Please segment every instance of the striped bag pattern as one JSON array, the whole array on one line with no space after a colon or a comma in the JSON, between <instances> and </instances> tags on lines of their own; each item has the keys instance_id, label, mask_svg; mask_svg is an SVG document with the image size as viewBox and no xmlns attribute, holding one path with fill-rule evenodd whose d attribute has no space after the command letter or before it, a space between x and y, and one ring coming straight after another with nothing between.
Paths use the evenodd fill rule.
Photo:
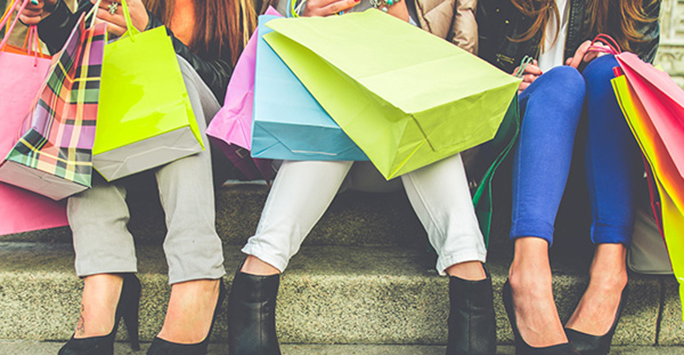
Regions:
<instances>
[{"instance_id":1,"label":"striped bag pattern","mask_svg":"<svg viewBox=\"0 0 684 355\"><path fill-rule=\"evenodd\" d=\"M0 168L0 180L22 187L54 199L59 200L91 187L92 170L92 150L95 134L103 54L106 40L105 23L86 28L83 15L75 27L61 52L55 55L49 72L26 122L17 143L7 156L6 160Z\"/></svg>"}]
</instances>

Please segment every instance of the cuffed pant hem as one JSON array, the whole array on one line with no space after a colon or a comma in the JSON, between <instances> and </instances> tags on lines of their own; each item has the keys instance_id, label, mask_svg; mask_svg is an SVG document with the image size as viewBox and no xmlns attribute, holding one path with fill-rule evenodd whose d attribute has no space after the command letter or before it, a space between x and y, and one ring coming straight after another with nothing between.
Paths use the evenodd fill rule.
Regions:
<instances>
[{"instance_id":1,"label":"cuffed pant hem","mask_svg":"<svg viewBox=\"0 0 684 355\"><path fill-rule=\"evenodd\" d=\"M633 233L633 228L623 227L619 227L603 225L596 225L592 227L592 234L591 239L594 244L623 244L629 246L631 243L631 236Z\"/></svg>"},{"instance_id":2,"label":"cuffed pant hem","mask_svg":"<svg viewBox=\"0 0 684 355\"><path fill-rule=\"evenodd\" d=\"M483 263L486 261L486 252L482 252L477 250L469 250L445 256L439 256L436 265L436 269L438 273L442 276L447 276L446 269L456 264L472 261L479 261Z\"/></svg>"},{"instance_id":3,"label":"cuffed pant hem","mask_svg":"<svg viewBox=\"0 0 684 355\"><path fill-rule=\"evenodd\" d=\"M269 253L258 247L253 245L248 242L248 243L241 251L245 254L253 256L270 265L278 269L282 274L287 267L289 260L275 256Z\"/></svg>"},{"instance_id":4,"label":"cuffed pant hem","mask_svg":"<svg viewBox=\"0 0 684 355\"><path fill-rule=\"evenodd\" d=\"M550 247L553 243L554 225L536 220L529 220L514 220L511 227L510 238L512 240L523 237L537 237L545 240L549 243Z\"/></svg>"},{"instance_id":5,"label":"cuffed pant hem","mask_svg":"<svg viewBox=\"0 0 684 355\"><path fill-rule=\"evenodd\" d=\"M108 267L100 269L83 270L83 268L79 268L77 265L76 270L76 275L80 278L101 274L116 274L133 273L137 273L138 271L136 267Z\"/></svg>"},{"instance_id":6,"label":"cuffed pant hem","mask_svg":"<svg viewBox=\"0 0 684 355\"><path fill-rule=\"evenodd\" d=\"M220 279L227 274L224 267L216 268L216 269L209 273L205 273L200 275L192 275L183 277L173 278L169 277L169 285L173 285L173 284L191 281L202 280L213 280Z\"/></svg>"}]
</instances>

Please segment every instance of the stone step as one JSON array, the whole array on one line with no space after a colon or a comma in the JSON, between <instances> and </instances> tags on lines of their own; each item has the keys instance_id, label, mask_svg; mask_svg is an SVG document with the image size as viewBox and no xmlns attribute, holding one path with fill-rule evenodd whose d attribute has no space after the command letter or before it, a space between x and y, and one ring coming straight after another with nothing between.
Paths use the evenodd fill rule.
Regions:
<instances>
[{"instance_id":1,"label":"stone step","mask_svg":"<svg viewBox=\"0 0 684 355\"><path fill-rule=\"evenodd\" d=\"M316 345L294 344L282 344L281 348L283 355L444 355L446 346L432 345ZM0 341L0 353L16 355L55 355L63 343L56 342L16 341ZM680 355L684 353L684 349L677 347L651 346L613 346L610 354L619 355ZM132 351L126 344L116 343L114 355L144 355L150 343L141 344L141 351ZM223 343L211 343L208 349L208 355L225 355L228 351L227 345ZM497 355L514 355L515 352L513 346L498 346Z\"/></svg>"},{"instance_id":2,"label":"stone step","mask_svg":"<svg viewBox=\"0 0 684 355\"><path fill-rule=\"evenodd\" d=\"M437 276L433 268L433 258L422 249L391 246L305 246L292 261L282 279L278 302L278 332L282 343L303 344L444 344L446 340L446 319L448 312L447 278ZM69 244L24 243L0 243L0 339L64 341L70 337L78 316L81 282L73 273L73 252ZM633 275L630 280L631 294L613 344L640 346L684 344L684 331L676 284L672 277L649 277ZM141 339L150 341L161 328L170 289L167 284L166 267L161 248L143 245L138 247L139 275L143 285L141 308ZM567 319L586 285L585 271L576 258L559 258L553 260L555 292L561 317ZM501 300L501 289L506 277L510 253L493 249L488 263L495 290L498 336L500 344L511 344L512 335ZM226 265L229 275L224 279L228 287L237 264L245 257L239 251L239 246L227 246L225 250ZM225 302L213 336L215 341L226 341ZM126 332L120 331L119 338L124 340Z\"/></svg>"},{"instance_id":3,"label":"stone step","mask_svg":"<svg viewBox=\"0 0 684 355\"><path fill-rule=\"evenodd\" d=\"M391 245L416 246L425 244L425 232L410 206L405 194L400 191L386 194L349 192L340 194L306 240L307 245ZM216 195L217 216L216 221L218 232L225 244L234 245L242 245L255 232L262 208L267 196L268 188L265 184L232 184L220 188ZM154 185L149 188L129 194L129 202L131 213L129 228L139 244L160 245L163 241L165 230L164 217ZM0 242L16 241L23 242L71 243L71 234L68 227L4 236L0 236Z\"/></svg>"}]
</instances>

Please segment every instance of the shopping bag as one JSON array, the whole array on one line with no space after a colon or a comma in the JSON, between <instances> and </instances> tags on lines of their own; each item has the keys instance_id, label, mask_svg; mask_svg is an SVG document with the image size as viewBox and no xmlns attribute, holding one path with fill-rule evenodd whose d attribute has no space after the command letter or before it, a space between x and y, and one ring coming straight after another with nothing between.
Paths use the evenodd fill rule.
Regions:
<instances>
[{"instance_id":1,"label":"shopping bag","mask_svg":"<svg viewBox=\"0 0 684 355\"><path fill-rule=\"evenodd\" d=\"M105 24L99 24L87 29L82 15L61 51L53 57L52 65L22 128L20 137L8 154L0 167L0 180L58 200L89 188L92 175L92 149L95 130L103 48L105 41Z\"/></svg>"},{"instance_id":2,"label":"shopping bag","mask_svg":"<svg viewBox=\"0 0 684 355\"><path fill-rule=\"evenodd\" d=\"M655 81L665 81L660 73L647 73L651 70L639 65L643 77L629 66L623 66L622 61L618 59L624 74L612 80L613 87L619 104L631 128L652 171L660 201L663 233L674 273L680 284L680 298L684 301L684 290L681 286L684 281L684 240L681 236L681 232L684 228L684 176L678 168L677 159L678 153L671 150L678 149L676 139L684 143L684 126L680 120L684 111L675 98L681 97L670 84L657 86L651 83L650 78L659 78ZM625 53L618 55L629 57Z\"/></svg>"},{"instance_id":3,"label":"shopping bag","mask_svg":"<svg viewBox=\"0 0 684 355\"><path fill-rule=\"evenodd\" d=\"M95 168L106 180L110 181L165 164L202 151L204 147L197 122L193 112L172 42L163 26L145 31L141 33L132 25L126 1L121 1L128 28L127 32L119 39L105 46L97 130L95 139L93 164Z\"/></svg>"},{"instance_id":4,"label":"shopping bag","mask_svg":"<svg viewBox=\"0 0 684 355\"><path fill-rule=\"evenodd\" d=\"M273 20L267 25L275 31L263 37L336 122L364 152L388 180L492 139L503 119L520 81L467 52L439 38L375 9L359 13L352 13L341 16Z\"/></svg>"},{"instance_id":5,"label":"shopping bag","mask_svg":"<svg viewBox=\"0 0 684 355\"><path fill-rule=\"evenodd\" d=\"M0 112L4 112L0 117L0 156L5 157L15 144L22 125L30 110L31 103L38 91L49 69L50 63L50 57L40 53L36 26L29 27L27 39L24 48L11 47L6 42L17 22L16 18L8 28L0 46L0 105ZM65 202L55 202L45 197L11 185L0 183L0 235L4 235L68 225ZM11 1L8 5L8 10L0 21L0 29L9 23L11 11L18 1ZM27 2L30 0L24 0L22 6Z\"/></svg>"},{"instance_id":6,"label":"shopping bag","mask_svg":"<svg viewBox=\"0 0 684 355\"><path fill-rule=\"evenodd\" d=\"M26 119L31 108L31 104L35 98L48 72L50 65L50 56L41 55L36 26L29 27L27 40L24 48L16 48L6 43L18 21L18 16L11 23L0 45L0 110L3 114L3 133L7 135L3 139L17 139L20 131L20 123ZM24 6L31 0L11 1L5 14L0 22L0 29L10 23L11 11L18 1ZM4 158L12 147L8 147L0 152L0 156ZM10 128L8 124L12 124L14 128ZM9 131L13 133L8 135Z\"/></svg>"},{"instance_id":7,"label":"shopping bag","mask_svg":"<svg viewBox=\"0 0 684 355\"><path fill-rule=\"evenodd\" d=\"M264 40L264 37L273 31L264 25L277 17L273 16L261 16L259 21L257 49L254 106L254 116L251 153L253 157L294 160L369 160L366 156L319 104L292 72Z\"/></svg>"},{"instance_id":8,"label":"shopping bag","mask_svg":"<svg viewBox=\"0 0 684 355\"><path fill-rule=\"evenodd\" d=\"M248 180L262 179L270 181L273 176L272 161L267 159L258 159L252 158L249 151L251 147L251 130L253 117L255 73L258 28L252 35L242 52L236 64L228 86L223 106L207 127L207 135L221 150L244 176ZM266 11L266 15L280 15L270 6Z\"/></svg>"}]
</instances>

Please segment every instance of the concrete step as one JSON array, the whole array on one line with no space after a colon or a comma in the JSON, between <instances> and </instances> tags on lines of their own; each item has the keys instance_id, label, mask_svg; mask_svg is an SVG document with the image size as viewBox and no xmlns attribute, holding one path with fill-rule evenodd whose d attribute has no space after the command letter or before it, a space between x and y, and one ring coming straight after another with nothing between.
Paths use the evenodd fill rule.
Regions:
<instances>
[{"instance_id":1,"label":"concrete step","mask_svg":"<svg viewBox=\"0 0 684 355\"><path fill-rule=\"evenodd\" d=\"M400 192L381 194L351 192L340 194L306 240L306 245L391 245L416 246L425 244L425 232L412 210L404 193ZM219 189L216 195L217 216L216 221L219 234L225 243L231 245L242 245L255 232L262 208L267 196L268 188L265 184L231 184ZM163 241L165 230L164 217L154 185L146 184L147 188L136 187L139 191L129 192L129 202L131 213L130 230L135 237L138 244L160 245ZM0 241L38 242L51 243L71 243L71 234L68 227L4 236L0 236Z\"/></svg>"},{"instance_id":2,"label":"concrete step","mask_svg":"<svg viewBox=\"0 0 684 355\"><path fill-rule=\"evenodd\" d=\"M437 276L433 269L433 258L422 249L391 246L307 246L293 259L289 268L283 276L278 301L278 329L281 342L296 344L444 344L446 340L446 319L448 312L447 278ZM73 273L73 252L69 244L24 243L0 243L0 339L64 341L71 336L78 314L81 282ZM681 308L678 301L676 283L672 277L648 277L633 275L630 280L631 294L613 344L640 346L684 344L684 325L681 321ZM143 245L138 247L139 273L143 286L141 309L141 338L150 341L161 328L170 288L167 284L166 267L161 248ZM586 285L585 271L576 258L560 258L553 259L554 286L561 317L567 319ZM493 249L490 253L489 265L495 290L498 336L500 344L511 344L512 334L502 303L500 292L506 276L510 253ZM225 247L226 266L229 274L224 280L230 285L233 271L244 257L239 251L239 246ZM214 333L214 341L224 341L226 337L225 302ZM126 332L120 331L119 338L124 340Z\"/></svg>"},{"instance_id":3,"label":"concrete step","mask_svg":"<svg viewBox=\"0 0 684 355\"><path fill-rule=\"evenodd\" d=\"M293 344L284 344L280 346L284 355L444 355L446 346L422 345L315 345ZM63 343L51 342L21 341L0 341L0 353L18 355L55 355ZM679 355L684 354L684 348L678 347L650 346L612 346L611 355ZM141 344L141 351L132 351L126 344L116 343L114 355L144 355L150 344ZM208 355L226 355L228 351L226 343L211 343L209 347ZM514 350L513 346L498 346L497 355L514 355Z\"/></svg>"}]
</instances>

